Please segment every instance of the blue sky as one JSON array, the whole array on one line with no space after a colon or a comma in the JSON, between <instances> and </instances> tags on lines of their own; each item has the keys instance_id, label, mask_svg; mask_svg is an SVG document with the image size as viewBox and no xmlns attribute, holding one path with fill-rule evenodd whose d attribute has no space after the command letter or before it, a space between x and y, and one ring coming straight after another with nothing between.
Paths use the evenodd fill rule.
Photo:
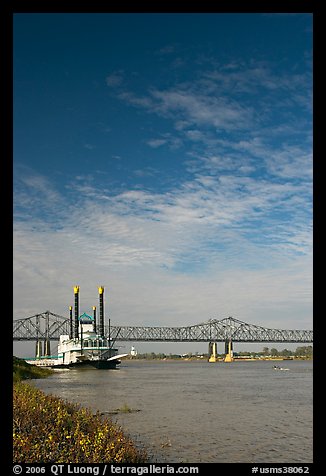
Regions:
<instances>
[{"instance_id":1,"label":"blue sky","mask_svg":"<svg viewBox=\"0 0 326 476\"><path fill-rule=\"evenodd\" d=\"M232 316L251 323L281 328L312 328L312 14L202 14L126 14L28 14L14 14L14 319L49 310L66 315L73 298L72 285L79 284L81 288L81 311L88 312L97 301L97 285L106 286L106 309L114 324L147 325L187 325Z\"/></svg>"}]
</instances>

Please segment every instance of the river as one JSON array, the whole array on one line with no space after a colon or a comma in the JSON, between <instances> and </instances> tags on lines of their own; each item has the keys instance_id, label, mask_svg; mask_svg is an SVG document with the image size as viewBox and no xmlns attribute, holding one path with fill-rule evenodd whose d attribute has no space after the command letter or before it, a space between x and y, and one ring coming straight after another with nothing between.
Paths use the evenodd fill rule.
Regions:
<instances>
[{"instance_id":1,"label":"river","mask_svg":"<svg viewBox=\"0 0 326 476\"><path fill-rule=\"evenodd\" d=\"M158 361L124 360L118 370L99 370L85 369L58 371L47 379L34 380L33 384L47 393L51 393L109 415L139 444L147 448L152 462L163 463L309 463L313 461L312 447L313 443L313 392L312 388L313 372L313 361L290 361L276 362L260 361L208 363L204 361ZM112 414L115 410L124 406L137 411ZM273 363L290 369L286 371L273 370Z\"/></svg>"}]
</instances>

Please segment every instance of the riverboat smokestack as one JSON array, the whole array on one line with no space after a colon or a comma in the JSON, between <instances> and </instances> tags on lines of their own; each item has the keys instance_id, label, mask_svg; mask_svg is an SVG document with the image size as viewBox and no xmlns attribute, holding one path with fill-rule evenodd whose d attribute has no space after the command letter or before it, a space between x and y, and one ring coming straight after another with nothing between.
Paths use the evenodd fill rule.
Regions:
<instances>
[{"instance_id":1,"label":"riverboat smokestack","mask_svg":"<svg viewBox=\"0 0 326 476\"><path fill-rule=\"evenodd\" d=\"M75 339L78 339L79 335L79 331L78 327L79 323L78 317L79 319L79 286L75 286L74 288L75 304L75 322L74 335Z\"/></svg>"},{"instance_id":2,"label":"riverboat smokestack","mask_svg":"<svg viewBox=\"0 0 326 476\"><path fill-rule=\"evenodd\" d=\"M96 326L96 306L93 306L93 317L94 321L93 328L94 333L98 332L97 331Z\"/></svg>"},{"instance_id":3,"label":"riverboat smokestack","mask_svg":"<svg viewBox=\"0 0 326 476\"><path fill-rule=\"evenodd\" d=\"M100 337L104 337L104 288L105 287L101 286L98 288L99 294L99 310L100 314L99 319L99 333Z\"/></svg>"},{"instance_id":4,"label":"riverboat smokestack","mask_svg":"<svg viewBox=\"0 0 326 476\"><path fill-rule=\"evenodd\" d=\"M69 306L69 317L70 323L69 334L69 338L72 339L73 337L73 319L72 306Z\"/></svg>"}]
</instances>

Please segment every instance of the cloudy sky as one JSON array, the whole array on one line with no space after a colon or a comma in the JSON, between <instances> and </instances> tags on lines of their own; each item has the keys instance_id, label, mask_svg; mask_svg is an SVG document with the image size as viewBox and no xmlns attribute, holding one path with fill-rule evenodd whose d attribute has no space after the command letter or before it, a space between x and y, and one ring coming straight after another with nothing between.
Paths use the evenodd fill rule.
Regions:
<instances>
[{"instance_id":1,"label":"cloudy sky","mask_svg":"<svg viewBox=\"0 0 326 476\"><path fill-rule=\"evenodd\" d=\"M68 307L73 304L73 286L79 283L81 312L89 312L98 300L97 287L104 284L106 313L114 325L188 325L229 316L266 327L312 329L312 14L202 14L126 14L14 14L14 319L25 317L48 310L68 316Z\"/></svg>"}]
</instances>

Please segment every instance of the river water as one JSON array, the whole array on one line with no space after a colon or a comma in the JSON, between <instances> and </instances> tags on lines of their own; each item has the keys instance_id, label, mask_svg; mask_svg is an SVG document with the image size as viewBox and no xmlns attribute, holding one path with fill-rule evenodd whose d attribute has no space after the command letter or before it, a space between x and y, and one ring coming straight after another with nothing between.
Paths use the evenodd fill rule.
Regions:
<instances>
[{"instance_id":1,"label":"river water","mask_svg":"<svg viewBox=\"0 0 326 476\"><path fill-rule=\"evenodd\" d=\"M163 463L256 463L309 463L313 461L312 446L313 393L312 389L313 365L311 361L290 361L276 362L260 361L208 363L204 361L156 361L124 360L118 370L81 369L58 371L47 379L33 381L34 385L47 393L51 393L109 415L117 423L140 445L146 446L152 462ZM125 406L137 411L126 413L111 414L117 409ZM273 370L274 363L290 370L286 371Z\"/></svg>"}]
</instances>

